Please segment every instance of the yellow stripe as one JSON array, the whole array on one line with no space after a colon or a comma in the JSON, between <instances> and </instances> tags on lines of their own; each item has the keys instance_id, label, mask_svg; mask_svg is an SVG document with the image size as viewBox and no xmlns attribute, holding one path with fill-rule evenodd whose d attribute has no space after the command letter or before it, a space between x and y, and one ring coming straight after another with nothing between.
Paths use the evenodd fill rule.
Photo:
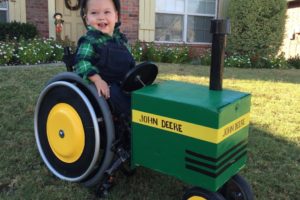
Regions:
<instances>
[{"instance_id":1,"label":"yellow stripe","mask_svg":"<svg viewBox=\"0 0 300 200\"><path fill-rule=\"evenodd\" d=\"M156 128L175 133L202 140L213 143L219 143L228 137L232 135L248 125L250 120L250 114L248 113L242 116L220 128L216 129L187 122L175 119L153 114L140 111L136 110L132 110L132 121L136 123L151 127Z\"/></svg>"}]
</instances>

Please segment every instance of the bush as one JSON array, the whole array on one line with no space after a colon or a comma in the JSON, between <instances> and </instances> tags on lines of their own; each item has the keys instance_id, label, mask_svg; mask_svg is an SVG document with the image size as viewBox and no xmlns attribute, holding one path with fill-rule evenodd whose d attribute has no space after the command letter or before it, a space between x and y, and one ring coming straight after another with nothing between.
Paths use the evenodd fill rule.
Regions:
<instances>
[{"instance_id":1,"label":"bush","mask_svg":"<svg viewBox=\"0 0 300 200\"><path fill-rule=\"evenodd\" d=\"M285 59L283 54L282 54L278 56L264 56L266 57L260 56L256 56L258 57L253 56L250 58L251 62L251 67L256 68L272 68L281 69L288 68L288 65Z\"/></svg>"},{"instance_id":2,"label":"bush","mask_svg":"<svg viewBox=\"0 0 300 200\"><path fill-rule=\"evenodd\" d=\"M143 52L144 51L142 43L139 41L138 41L132 45L131 48L131 52L135 60L140 62L141 60L142 62Z\"/></svg>"},{"instance_id":3,"label":"bush","mask_svg":"<svg viewBox=\"0 0 300 200\"><path fill-rule=\"evenodd\" d=\"M14 47L14 43L8 43L0 42L0 65L5 65L10 62L13 58L15 48Z\"/></svg>"},{"instance_id":4,"label":"bush","mask_svg":"<svg viewBox=\"0 0 300 200\"><path fill-rule=\"evenodd\" d=\"M249 55L258 61L264 61L263 57L275 57L279 49L283 39L285 26L286 0L253 0L251 1L239 0L230 1L228 9L228 14L231 21L231 34L228 35L227 52L231 55L239 54L240 55ZM260 64L255 66L261 66Z\"/></svg>"},{"instance_id":5,"label":"bush","mask_svg":"<svg viewBox=\"0 0 300 200\"><path fill-rule=\"evenodd\" d=\"M287 60L287 63L292 67L297 68L295 69L300 69L300 55L296 55L295 57L292 57Z\"/></svg>"},{"instance_id":6,"label":"bush","mask_svg":"<svg viewBox=\"0 0 300 200\"><path fill-rule=\"evenodd\" d=\"M20 43L19 41L20 46L19 46L17 54L18 54L20 63L23 64L35 64L44 63L49 60L50 56L51 46L46 43L41 42L39 39L29 40L23 40L21 39Z\"/></svg>"},{"instance_id":7,"label":"bush","mask_svg":"<svg viewBox=\"0 0 300 200\"><path fill-rule=\"evenodd\" d=\"M64 53L64 49L62 45L58 43L53 40L50 40L50 46L52 50L52 55L51 53L50 61L62 61ZM72 50L72 47L71 48Z\"/></svg>"},{"instance_id":8,"label":"bush","mask_svg":"<svg viewBox=\"0 0 300 200\"><path fill-rule=\"evenodd\" d=\"M17 50L18 59L21 65L22 64L33 64L46 63L52 61L62 60L63 52L63 48L61 45L57 44L51 39L40 39L36 38L31 40L27 40L21 39L19 43L19 46Z\"/></svg>"},{"instance_id":9,"label":"bush","mask_svg":"<svg viewBox=\"0 0 300 200\"><path fill-rule=\"evenodd\" d=\"M210 67L211 63L211 49L207 49L207 51L206 49L200 57L200 64L203 65L209 65Z\"/></svg>"},{"instance_id":10,"label":"bush","mask_svg":"<svg viewBox=\"0 0 300 200\"><path fill-rule=\"evenodd\" d=\"M225 57L224 66L227 67L231 67L246 68L250 68L251 66L251 61L249 56L243 55L245 56L237 55L233 55L231 56L230 56L226 58Z\"/></svg>"},{"instance_id":11,"label":"bush","mask_svg":"<svg viewBox=\"0 0 300 200\"><path fill-rule=\"evenodd\" d=\"M144 53L145 55L143 56L145 60L156 62L162 62L163 55L162 53L162 49L160 45L156 45L152 42L150 43L146 43L145 47L145 51Z\"/></svg>"},{"instance_id":12,"label":"bush","mask_svg":"<svg viewBox=\"0 0 300 200\"><path fill-rule=\"evenodd\" d=\"M288 68L288 65L286 60L285 59L283 54L281 54L281 55L273 57L270 56L266 57L258 57L257 59L252 56L244 55L232 55L225 58L224 65L225 67L229 67L248 68L270 68L283 69Z\"/></svg>"},{"instance_id":13,"label":"bush","mask_svg":"<svg viewBox=\"0 0 300 200\"><path fill-rule=\"evenodd\" d=\"M45 39L37 38L29 40L26 40L22 38L19 41L13 40L5 42L0 42L0 65L21 64L34 64L45 63L50 62L61 61L63 56L63 46L52 39Z\"/></svg>"},{"instance_id":14,"label":"bush","mask_svg":"<svg viewBox=\"0 0 300 200\"><path fill-rule=\"evenodd\" d=\"M188 62L189 58L189 50L187 46L166 46L161 48L162 60L162 62L171 63L184 63Z\"/></svg>"},{"instance_id":15,"label":"bush","mask_svg":"<svg viewBox=\"0 0 300 200\"><path fill-rule=\"evenodd\" d=\"M33 24L16 22L13 22L9 23L0 23L0 41L4 41L8 39L10 40L14 39L18 40L21 38L28 39L32 39L37 36L38 32L36 27Z\"/></svg>"},{"instance_id":16,"label":"bush","mask_svg":"<svg viewBox=\"0 0 300 200\"><path fill-rule=\"evenodd\" d=\"M184 45L162 45L153 43L147 43L143 46L139 41L132 46L134 47L132 52L135 58L138 58L138 61L145 60L156 62L178 63L185 63L189 61L189 50L188 46Z\"/></svg>"}]
</instances>

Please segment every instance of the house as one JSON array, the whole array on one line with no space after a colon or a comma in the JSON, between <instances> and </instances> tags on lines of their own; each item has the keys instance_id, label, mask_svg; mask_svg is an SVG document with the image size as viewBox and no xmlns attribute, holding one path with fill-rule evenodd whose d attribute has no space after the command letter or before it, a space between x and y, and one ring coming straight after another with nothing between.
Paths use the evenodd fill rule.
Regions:
<instances>
[{"instance_id":1,"label":"house","mask_svg":"<svg viewBox=\"0 0 300 200\"><path fill-rule=\"evenodd\" d=\"M204 0L202 1L194 0L121 0L122 9L121 14L122 28L131 42L138 40L146 42L152 42L177 44L181 44L185 43L196 48L205 48L210 47L211 40L211 36L209 32L211 19L224 15L224 10L222 9L228 0ZM84 33L85 29L79 14L79 10L71 10L67 9L66 3L70 6L75 8L78 3L77 0L5 0L0 3L0 21L16 21L34 23L37 27L42 37L55 37L54 13L58 12L62 13L64 22L63 27L62 38L68 38L75 41Z\"/></svg>"},{"instance_id":2,"label":"house","mask_svg":"<svg viewBox=\"0 0 300 200\"><path fill-rule=\"evenodd\" d=\"M300 55L300 0L286 0L288 1L287 12L287 18L285 28L285 34L283 44L281 48L281 52L284 52L286 58L294 57L298 55L299 57Z\"/></svg>"},{"instance_id":3,"label":"house","mask_svg":"<svg viewBox=\"0 0 300 200\"><path fill-rule=\"evenodd\" d=\"M146 42L154 42L164 44L187 44L193 48L193 54L199 54L202 50L210 47L211 43L210 24L210 20L214 18L225 18L227 5L230 0L120 0L122 7L121 16L122 26L122 30L127 36L131 42L138 40ZM0 21L16 21L34 23L37 27L42 37L56 37L53 14L57 12L62 13L64 22L63 26L62 37L75 41L85 32L85 29L76 6L80 0L0 0ZM299 54L299 34L294 34L294 39L290 39L291 27L296 27L292 30L297 31L299 26L299 0L287 0L289 8L287 14L289 16L287 26L287 32L282 50L289 56ZM68 9L67 7L74 8L73 10Z\"/></svg>"}]
</instances>

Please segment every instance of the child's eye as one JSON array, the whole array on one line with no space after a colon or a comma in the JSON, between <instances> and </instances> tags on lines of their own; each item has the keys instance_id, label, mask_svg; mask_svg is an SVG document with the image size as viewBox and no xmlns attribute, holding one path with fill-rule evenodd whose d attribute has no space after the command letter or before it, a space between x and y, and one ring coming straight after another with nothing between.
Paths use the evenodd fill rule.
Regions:
<instances>
[{"instance_id":1,"label":"child's eye","mask_svg":"<svg viewBox=\"0 0 300 200\"><path fill-rule=\"evenodd\" d=\"M105 11L105 14L110 14L110 11Z\"/></svg>"},{"instance_id":2,"label":"child's eye","mask_svg":"<svg viewBox=\"0 0 300 200\"><path fill-rule=\"evenodd\" d=\"M98 13L94 11L95 12L91 12L92 15L94 15Z\"/></svg>"}]
</instances>

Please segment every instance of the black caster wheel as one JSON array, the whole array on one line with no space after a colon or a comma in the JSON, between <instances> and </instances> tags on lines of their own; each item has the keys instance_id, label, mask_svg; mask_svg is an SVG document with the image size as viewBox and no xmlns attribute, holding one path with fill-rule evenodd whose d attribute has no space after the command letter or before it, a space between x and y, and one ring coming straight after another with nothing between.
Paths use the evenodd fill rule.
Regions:
<instances>
[{"instance_id":1,"label":"black caster wheel","mask_svg":"<svg viewBox=\"0 0 300 200\"><path fill-rule=\"evenodd\" d=\"M193 188L188 189L185 193L182 198L182 200L225 200L225 199L220 193L216 192L211 192L197 187L193 187Z\"/></svg>"},{"instance_id":2,"label":"black caster wheel","mask_svg":"<svg viewBox=\"0 0 300 200\"><path fill-rule=\"evenodd\" d=\"M134 175L136 172L136 168L132 169L130 167L130 162L128 161L124 161L126 162L121 165L121 170L125 176L129 177Z\"/></svg>"},{"instance_id":3,"label":"black caster wheel","mask_svg":"<svg viewBox=\"0 0 300 200\"><path fill-rule=\"evenodd\" d=\"M237 174L238 175L233 176L222 188L220 191L222 194L226 199L227 200L253 200L254 198L253 192L251 187L249 183L241 176Z\"/></svg>"}]
</instances>

